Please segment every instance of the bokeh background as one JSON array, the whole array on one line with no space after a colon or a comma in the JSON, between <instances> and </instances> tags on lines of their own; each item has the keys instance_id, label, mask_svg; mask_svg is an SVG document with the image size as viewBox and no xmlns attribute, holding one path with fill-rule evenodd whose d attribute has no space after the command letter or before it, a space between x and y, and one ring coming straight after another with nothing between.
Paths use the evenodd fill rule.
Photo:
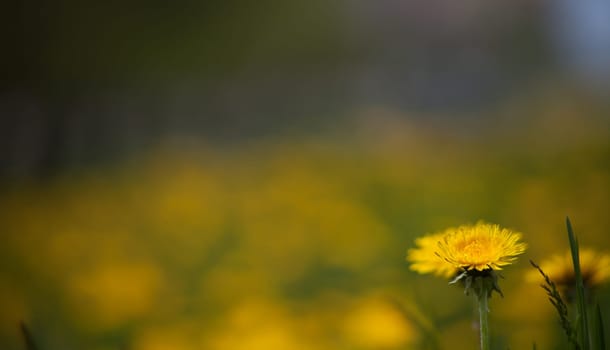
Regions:
<instances>
[{"instance_id":1,"label":"bokeh background","mask_svg":"<svg viewBox=\"0 0 610 350\"><path fill-rule=\"evenodd\" d=\"M497 348L556 348L564 342L556 317L541 288L525 280L529 258L538 261L568 248L564 219L569 215L582 245L610 251L610 4L604 0L510 1L279 1L105 1L46 0L13 2L4 11L0 93L0 348L24 349L18 324L25 321L40 349L473 349L477 341L473 301L444 280L411 272L404 258L416 236L483 219L522 232L530 247L517 264L506 269L501 285L506 297L491 300L492 337ZM597 293L603 312L610 317L610 289L603 287Z\"/></svg>"}]
</instances>

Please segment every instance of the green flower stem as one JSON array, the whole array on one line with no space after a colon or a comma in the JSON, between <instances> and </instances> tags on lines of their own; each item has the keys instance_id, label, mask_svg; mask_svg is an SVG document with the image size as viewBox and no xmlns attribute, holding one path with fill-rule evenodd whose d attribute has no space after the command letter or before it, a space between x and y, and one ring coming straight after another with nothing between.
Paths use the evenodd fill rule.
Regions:
<instances>
[{"instance_id":1,"label":"green flower stem","mask_svg":"<svg viewBox=\"0 0 610 350\"><path fill-rule=\"evenodd\" d=\"M468 296L473 291L477 299L480 320L479 324L480 332L480 336L481 350L490 350L490 343L489 320L488 315L489 311L488 306L488 301L493 291L495 291L502 296L503 295L497 283L498 275L491 269L480 271L472 269L473 270L465 270L453 280L450 284L456 283L461 280L465 286L465 292Z\"/></svg>"},{"instance_id":2,"label":"green flower stem","mask_svg":"<svg viewBox=\"0 0 610 350\"><path fill-rule=\"evenodd\" d=\"M481 350L490 350L489 316L488 301L493 287L490 283L489 278L483 277L475 277L475 293L477 298L479 315L480 319L479 323L480 331L480 340Z\"/></svg>"},{"instance_id":3,"label":"green flower stem","mask_svg":"<svg viewBox=\"0 0 610 350\"><path fill-rule=\"evenodd\" d=\"M488 315L488 297L484 295L482 296L478 296L478 305L480 320L480 334L481 350L490 350L489 322Z\"/></svg>"}]
</instances>

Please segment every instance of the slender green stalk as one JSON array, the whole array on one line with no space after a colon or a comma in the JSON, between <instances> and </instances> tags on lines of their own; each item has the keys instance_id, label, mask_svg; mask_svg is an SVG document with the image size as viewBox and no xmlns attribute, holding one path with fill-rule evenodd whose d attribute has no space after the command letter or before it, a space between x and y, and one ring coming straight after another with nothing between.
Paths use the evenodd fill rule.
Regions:
<instances>
[{"instance_id":1,"label":"slender green stalk","mask_svg":"<svg viewBox=\"0 0 610 350\"><path fill-rule=\"evenodd\" d=\"M25 343L25 348L28 350L36 350L38 349L35 343L32 335L28 327L25 322L21 321L19 324L19 326L23 339Z\"/></svg>"},{"instance_id":2,"label":"slender green stalk","mask_svg":"<svg viewBox=\"0 0 610 350\"><path fill-rule=\"evenodd\" d=\"M578 242L572 228L569 218L566 218L566 222L574 270L576 282L577 308L578 312L577 319L577 325L579 332L580 341L582 349L586 350L590 349L589 329L588 325L587 306L585 300L584 285L580 267L579 250Z\"/></svg>"},{"instance_id":3,"label":"slender green stalk","mask_svg":"<svg viewBox=\"0 0 610 350\"><path fill-rule=\"evenodd\" d=\"M541 286L546 292L552 305L554 306L558 314L561 325L573 349L579 350L580 346L577 337L577 330L573 327L571 322L568 317L568 307L562 298L555 284L541 268L537 264L530 260L531 265L538 270L543 277L545 281Z\"/></svg>"},{"instance_id":4,"label":"slender green stalk","mask_svg":"<svg viewBox=\"0 0 610 350\"><path fill-rule=\"evenodd\" d=\"M481 350L490 350L489 330L488 309L488 298L485 296L481 296L478 303L479 305L480 327L480 332Z\"/></svg>"},{"instance_id":5,"label":"slender green stalk","mask_svg":"<svg viewBox=\"0 0 610 350\"><path fill-rule=\"evenodd\" d=\"M488 306L488 302L490 291L489 287L484 278L479 277L475 279L476 287L476 295L478 304L478 308L480 320L479 319L480 335L480 340L481 350L490 350L489 318L488 315L489 311Z\"/></svg>"}]
</instances>

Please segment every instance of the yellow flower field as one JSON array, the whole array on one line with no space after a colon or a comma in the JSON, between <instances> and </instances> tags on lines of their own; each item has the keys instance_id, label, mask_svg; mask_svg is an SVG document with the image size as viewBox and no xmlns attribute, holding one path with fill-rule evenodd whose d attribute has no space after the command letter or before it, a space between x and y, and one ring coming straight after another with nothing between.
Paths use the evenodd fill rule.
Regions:
<instances>
[{"instance_id":1,"label":"yellow flower field","mask_svg":"<svg viewBox=\"0 0 610 350\"><path fill-rule=\"evenodd\" d=\"M541 261L568 248L563 219L569 214L581 243L610 250L608 235L610 199L610 140L593 124L591 133L575 133L563 124L548 124L548 118L508 135L497 129L476 137L416 123L403 122L353 125L341 132L326 132L315 136L293 135L255 141L245 147L198 146L185 149L170 144L116 164L75 170L45 182L21 182L3 186L0 201L0 348L23 349L18 322L25 321L40 349L228 349L472 349L477 342L476 311L464 301L463 288L446 284L459 268L480 270L482 265L502 268L504 300L495 294L490 300L491 346L499 349L556 348L564 342L554 311L540 287L524 278L532 269L527 260ZM406 249L435 249L418 236L482 220L520 231L528 250L500 232L492 243L507 244L489 259L466 263L456 256L457 244L445 241L446 260L424 261L416 271L435 273L447 279L422 276L410 270L404 254ZM610 315L610 289L600 284L596 295L605 315ZM538 138L544 127L547 137Z\"/></svg>"}]
</instances>

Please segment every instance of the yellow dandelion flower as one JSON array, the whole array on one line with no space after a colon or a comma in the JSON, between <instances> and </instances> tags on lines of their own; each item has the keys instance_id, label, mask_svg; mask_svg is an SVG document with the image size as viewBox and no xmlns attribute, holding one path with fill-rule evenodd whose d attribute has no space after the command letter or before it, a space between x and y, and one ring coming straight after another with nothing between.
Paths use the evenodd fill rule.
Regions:
<instances>
[{"instance_id":1,"label":"yellow dandelion flower","mask_svg":"<svg viewBox=\"0 0 610 350\"><path fill-rule=\"evenodd\" d=\"M457 268L467 271L501 270L503 266L509 265L515 260L517 256L523 253L527 247L526 244L520 241L521 234L495 225L480 222L473 226L461 226L445 234L443 238L438 244L437 255Z\"/></svg>"},{"instance_id":2,"label":"yellow dandelion flower","mask_svg":"<svg viewBox=\"0 0 610 350\"><path fill-rule=\"evenodd\" d=\"M604 283L610 280L610 254L602 253L590 248L580 248L579 253L581 271L583 282L585 288L591 290L595 289ZM562 254L557 254L543 261L539 266L559 288L566 292L574 287L576 282L572 258L569 250ZM539 272L535 270L529 272L527 276L527 280L538 282L541 278Z\"/></svg>"},{"instance_id":3,"label":"yellow dandelion flower","mask_svg":"<svg viewBox=\"0 0 610 350\"><path fill-rule=\"evenodd\" d=\"M445 232L439 232L441 233L430 234L416 239L415 242L416 248L409 249L407 253L407 260L411 262L410 269L421 274L426 274L431 273L437 276L441 276L446 278L455 277L459 271L455 266L439 256L436 252L438 249L439 242L443 239Z\"/></svg>"},{"instance_id":4,"label":"yellow dandelion flower","mask_svg":"<svg viewBox=\"0 0 610 350\"><path fill-rule=\"evenodd\" d=\"M411 262L411 269L421 273L429 273L447 277L456 276L450 284L462 281L466 295L472 292L476 295L479 311L480 339L481 349L490 349L488 309L488 300L494 291L502 294L497 282L497 276L495 270L501 270L503 266L511 264L526 248L526 244L520 241L522 234L494 225L480 222L473 226L463 226L448 229L443 232L425 236L416 240L417 248L408 250L407 260Z\"/></svg>"}]
</instances>

